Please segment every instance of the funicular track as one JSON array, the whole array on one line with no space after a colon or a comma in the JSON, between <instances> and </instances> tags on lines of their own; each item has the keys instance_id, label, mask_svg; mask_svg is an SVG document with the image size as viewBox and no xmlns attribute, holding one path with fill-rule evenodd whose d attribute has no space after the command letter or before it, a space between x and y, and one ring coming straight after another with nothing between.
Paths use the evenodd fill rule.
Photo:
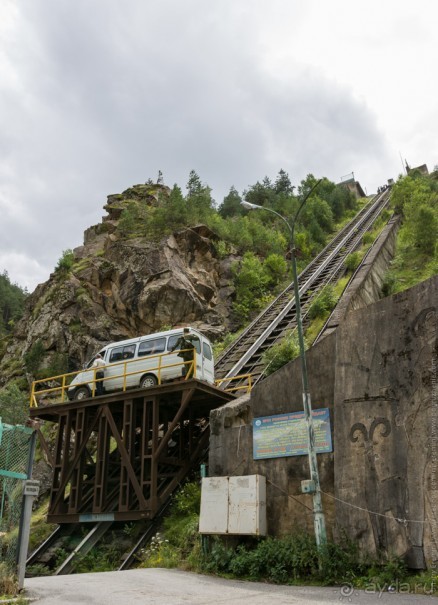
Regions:
<instances>
[{"instance_id":1,"label":"funicular track","mask_svg":"<svg viewBox=\"0 0 438 605\"><path fill-rule=\"evenodd\" d=\"M291 283L247 328L238 339L221 355L216 364L216 377L224 380L221 387L225 389L227 385L226 379L242 374L252 374L252 385L263 379L262 354L271 346L283 338L288 331L296 327L295 302L293 288ZM336 281L345 271L345 258L360 246L364 233L371 229L376 220L389 203L390 188L373 198L335 237L326 247L301 273L298 278L303 321L306 326L306 315L311 304L326 284ZM67 574L73 571L74 559L87 553L110 528L116 532L120 522L101 521L96 523L62 523L40 547L29 556L28 565L43 562L48 559L50 552L59 544L75 534L77 545L67 558L52 572L56 574ZM170 497L145 524L134 546L127 550L120 564L119 570L127 569L134 564L138 551L149 541L156 531L170 502ZM82 499L85 506L92 497L92 491L90 486L90 493ZM114 482L112 497L117 498L117 486ZM239 386L239 382L233 381L233 387ZM107 478L111 484L111 472Z\"/></svg>"},{"instance_id":2,"label":"funicular track","mask_svg":"<svg viewBox=\"0 0 438 605\"><path fill-rule=\"evenodd\" d=\"M266 350L284 337L286 333L296 327L296 316L293 284L290 284L247 328L242 334L222 355L216 363L216 377L220 379L230 378L234 376L252 374L252 385L263 379L263 365L261 359ZM371 229L374 223L389 202L389 188L374 197L337 235L326 247L298 276L300 299L304 326L306 323L306 315L311 304L325 285L340 278L345 271L345 259L361 245L364 233ZM233 386L239 386L239 382L233 381ZM228 385L226 379L222 385Z\"/></svg>"}]
</instances>

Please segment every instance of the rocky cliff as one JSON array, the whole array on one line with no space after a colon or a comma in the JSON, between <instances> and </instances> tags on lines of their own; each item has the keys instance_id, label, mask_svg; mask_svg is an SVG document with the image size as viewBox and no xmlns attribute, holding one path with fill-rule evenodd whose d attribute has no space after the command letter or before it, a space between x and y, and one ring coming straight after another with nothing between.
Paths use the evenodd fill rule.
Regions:
<instances>
[{"instance_id":1,"label":"rocky cliff","mask_svg":"<svg viewBox=\"0 0 438 605\"><path fill-rule=\"evenodd\" d=\"M69 256L67 266L59 267L46 282L38 286L28 300L25 314L16 327L13 343L9 345L0 365L0 374L3 385L13 376L23 375L23 358L39 340L45 351L43 365L47 366L56 353L67 356L69 370L75 369L88 360L102 344L186 324L195 326L212 338L218 338L230 329L230 315L233 290L231 284L230 259L219 260L215 248L216 235L204 225L194 226L166 236L159 241L152 241L138 234L138 229L128 235L119 228L123 210L135 204L140 208L159 204L170 192L164 185L137 185L120 194L110 195L104 208L107 212L101 223L85 230L84 245L75 249Z\"/></svg>"}]
</instances>

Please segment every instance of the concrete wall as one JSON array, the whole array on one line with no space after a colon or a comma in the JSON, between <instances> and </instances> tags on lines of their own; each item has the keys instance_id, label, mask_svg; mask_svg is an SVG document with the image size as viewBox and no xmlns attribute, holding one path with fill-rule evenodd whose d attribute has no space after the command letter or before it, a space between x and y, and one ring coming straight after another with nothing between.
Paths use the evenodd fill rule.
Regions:
<instances>
[{"instance_id":1,"label":"concrete wall","mask_svg":"<svg viewBox=\"0 0 438 605\"><path fill-rule=\"evenodd\" d=\"M437 343L438 278L434 277L407 291L350 314L337 333L334 425L335 429L335 496L348 504L337 501L336 520L338 528L343 528L369 552L383 551L406 556L410 566L420 568L433 559L432 521L438 512L438 494L435 476L438 470Z\"/></svg>"},{"instance_id":2,"label":"concrete wall","mask_svg":"<svg viewBox=\"0 0 438 605\"><path fill-rule=\"evenodd\" d=\"M210 441L209 474L213 476L261 474L267 477L267 500L268 532L272 535L278 535L289 532L292 526L313 529L312 504L312 496L300 494L301 480L310 478L307 455L283 458L260 460L253 460L252 439L252 419L259 417L303 410L301 372L300 363L298 359L284 367L255 387L251 394L212 412L210 419L211 434ZM320 344L309 351L307 357L310 391L314 409L328 407L333 420L335 334L324 339ZM318 454L322 489L333 494L334 470L334 460L333 453ZM331 527L334 521L334 500L328 499L324 502Z\"/></svg>"},{"instance_id":3,"label":"concrete wall","mask_svg":"<svg viewBox=\"0 0 438 605\"><path fill-rule=\"evenodd\" d=\"M331 410L334 454L318 454L324 506L329 533L338 536L341 529L372 553L379 551L405 555L411 567L420 567L438 557L432 552L438 548L430 521L438 512L438 404L436 390L438 276L407 291L350 313L336 332L330 333L307 353L310 391L314 408L327 407ZM214 411L211 417L210 476L262 474L267 478L268 533L275 536L291 531L296 527L304 527L312 531L311 497L300 494L300 481L309 477L307 456L302 456L254 461L252 455L252 419L258 417L302 410L301 364L297 359L266 379L248 396Z\"/></svg>"},{"instance_id":4,"label":"concrete wall","mask_svg":"<svg viewBox=\"0 0 438 605\"><path fill-rule=\"evenodd\" d=\"M394 216L384 228L364 260L351 279L345 292L329 319L323 333L325 335L329 334L335 330L349 312L363 307L378 301L381 297L385 274L394 255L397 233L400 223L400 217Z\"/></svg>"}]
</instances>

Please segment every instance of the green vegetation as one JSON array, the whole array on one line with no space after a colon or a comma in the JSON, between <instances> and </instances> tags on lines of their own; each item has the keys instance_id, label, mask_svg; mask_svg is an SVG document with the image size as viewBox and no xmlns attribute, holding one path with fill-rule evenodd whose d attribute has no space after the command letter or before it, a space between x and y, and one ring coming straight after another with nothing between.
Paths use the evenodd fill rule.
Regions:
<instances>
[{"instance_id":1,"label":"green vegetation","mask_svg":"<svg viewBox=\"0 0 438 605\"><path fill-rule=\"evenodd\" d=\"M314 300L310 306L308 313L310 319L321 318L328 316L329 312L331 312L336 305L337 299L335 295L334 288L332 284L328 284L323 288L318 296Z\"/></svg>"},{"instance_id":2,"label":"green vegetation","mask_svg":"<svg viewBox=\"0 0 438 605\"><path fill-rule=\"evenodd\" d=\"M27 393L19 388L17 381L11 381L9 384L0 390L0 417L4 423L13 425L25 423L28 417L28 405L29 397Z\"/></svg>"},{"instance_id":3,"label":"green vegetation","mask_svg":"<svg viewBox=\"0 0 438 605\"><path fill-rule=\"evenodd\" d=\"M272 295L278 285L282 283L287 274L287 264L285 259L281 256L277 254L271 254L265 260L261 260L252 252L246 252L243 257L242 261L234 264L232 268L236 292L236 297L234 305L234 309L236 313L241 319L246 320L252 312L260 310L268 304Z\"/></svg>"},{"instance_id":4,"label":"green vegetation","mask_svg":"<svg viewBox=\"0 0 438 605\"><path fill-rule=\"evenodd\" d=\"M355 251L347 256L344 263L347 270L352 272L355 271L360 264L362 260L364 255L363 251Z\"/></svg>"},{"instance_id":5,"label":"green vegetation","mask_svg":"<svg viewBox=\"0 0 438 605\"><path fill-rule=\"evenodd\" d=\"M46 359L46 353L42 340L38 339L24 356L24 361L27 372L36 379L41 379L55 376L63 374L68 371L68 355L61 353L52 353L52 354L48 363Z\"/></svg>"},{"instance_id":6,"label":"green vegetation","mask_svg":"<svg viewBox=\"0 0 438 605\"><path fill-rule=\"evenodd\" d=\"M317 303L317 298L311 306L315 305L314 312L315 316L312 319L310 324L307 328L305 333L306 341L310 347L323 327L333 309L342 295L350 279L351 275L349 272L333 286L326 286L327 290L324 288L321 294L324 294L324 298L321 304Z\"/></svg>"},{"instance_id":7,"label":"green vegetation","mask_svg":"<svg viewBox=\"0 0 438 605\"><path fill-rule=\"evenodd\" d=\"M22 289L17 284L12 284L6 271L0 274L0 338L3 339L12 332L15 323L21 316L23 312L25 302L27 295L27 291Z\"/></svg>"},{"instance_id":8,"label":"green vegetation","mask_svg":"<svg viewBox=\"0 0 438 605\"><path fill-rule=\"evenodd\" d=\"M31 520L31 528L29 540L29 552L32 552L38 546L43 543L56 528L56 524L51 524L46 522L46 517L48 512L49 502L48 496L45 500L40 503L37 509L33 512Z\"/></svg>"},{"instance_id":9,"label":"green vegetation","mask_svg":"<svg viewBox=\"0 0 438 605\"><path fill-rule=\"evenodd\" d=\"M162 533L158 533L148 547L142 550L140 567L181 567L185 569L198 569L201 557L200 537L198 531L200 503L200 486L198 482L191 482L184 485L173 497L170 515L164 519Z\"/></svg>"},{"instance_id":10,"label":"green vegetation","mask_svg":"<svg viewBox=\"0 0 438 605\"><path fill-rule=\"evenodd\" d=\"M45 355L45 349L42 342L39 338L32 346L28 352L24 356L24 362L27 370L30 374L35 375L40 367Z\"/></svg>"},{"instance_id":11,"label":"green vegetation","mask_svg":"<svg viewBox=\"0 0 438 605\"><path fill-rule=\"evenodd\" d=\"M299 345L297 333L290 331L279 343L275 344L271 347L263 354L262 361L264 365L264 372L265 376L268 376L299 356Z\"/></svg>"},{"instance_id":12,"label":"green vegetation","mask_svg":"<svg viewBox=\"0 0 438 605\"><path fill-rule=\"evenodd\" d=\"M398 232L396 254L386 277L384 291L386 295L402 291L438 273L438 181L432 176L426 176L416 173L399 178L393 188L391 202L395 211L402 215L402 226Z\"/></svg>"},{"instance_id":13,"label":"green vegetation","mask_svg":"<svg viewBox=\"0 0 438 605\"><path fill-rule=\"evenodd\" d=\"M8 566L5 562L0 562L0 599L13 597L17 594L18 586L17 578L12 574Z\"/></svg>"},{"instance_id":14,"label":"green vegetation","mask_svg":"<svg viewBox=\"0 0 438 605\"><path fill-rule=\"evenodd\" d=\"M67 249L63 251L61 258L58 261L56 268L55 266L55 271L60 274L64 275L68 273L74 264L74 254L71 249Z\"/></svg>"}]
</instances>

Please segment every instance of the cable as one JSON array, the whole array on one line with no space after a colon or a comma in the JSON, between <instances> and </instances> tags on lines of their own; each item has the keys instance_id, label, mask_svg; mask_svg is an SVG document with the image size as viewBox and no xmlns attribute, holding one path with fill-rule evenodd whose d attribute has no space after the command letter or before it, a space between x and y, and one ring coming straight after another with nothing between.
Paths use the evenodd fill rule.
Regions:
<instances>
[{"instance_id":1,"label":"cable","mask_svg":"<svg viewBox=\"0 0 438 605\"><path fill-rule=\"evenodd\" d=\"M366 512L373 515L382 517L399 522L404 524L411 523L417 523L421 524L432 523L428 520L423 521L419 520L411 520L392 516L381 513L375 512L370 510L353 504L336 497L333 494L327 493L322 490L319 491L323 494L333 499L346 505L361 511Z\"/></svg>"},{"instance_id":2,"label":"cable","mask_svg":"<svg viewBox=\"0 0 438 605\"><path fill-rule=\"evenodd\" d=\"M287 497L292 499L308 510L313 514L313 509L312 509L302 502L297 498L291 495L268 479L266 479L267 483L271 483L270 484L281 492L284 493Z\"/></svg>"}]
</instances>

